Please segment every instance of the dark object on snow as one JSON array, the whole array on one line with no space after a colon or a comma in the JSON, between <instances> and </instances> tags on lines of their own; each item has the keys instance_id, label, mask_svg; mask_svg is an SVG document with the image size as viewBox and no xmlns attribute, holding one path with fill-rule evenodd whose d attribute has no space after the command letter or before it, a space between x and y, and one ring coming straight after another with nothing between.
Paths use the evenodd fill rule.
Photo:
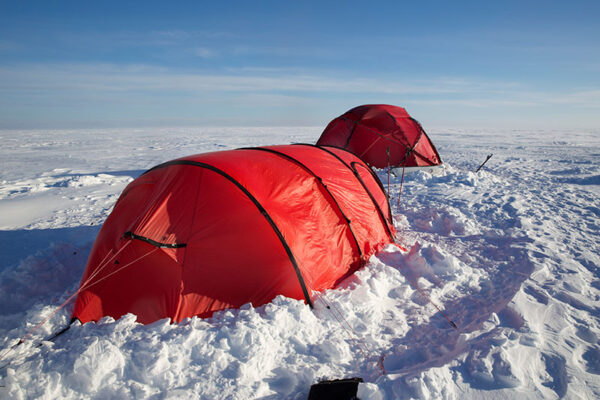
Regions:
<instances>
[{"instance_id":1,"label":"dark object on snow","mask_svg":"<svg viewBox=\"0 0 600 400\"><path fill-rule=\"evenodd\" d=\"M357 399L358 384L364 380L361 378L350 378L346 379L332 380L326 381L322 381L316 384L312 385L309 393L308 400L319 400L323 399L332 400L350 400Z\"/></svg>"},{"instance_id":2,"label":"dark object on snow","mask_svg":"<svg viewBox=\"0 0 600 400\"><path fill-rule=\"evenodd\" d=\"M487 162L493 155L493 153L491 154L489 154L484 162L477 168L475 172L477 173Z\"/></svg>"}]
</instances>

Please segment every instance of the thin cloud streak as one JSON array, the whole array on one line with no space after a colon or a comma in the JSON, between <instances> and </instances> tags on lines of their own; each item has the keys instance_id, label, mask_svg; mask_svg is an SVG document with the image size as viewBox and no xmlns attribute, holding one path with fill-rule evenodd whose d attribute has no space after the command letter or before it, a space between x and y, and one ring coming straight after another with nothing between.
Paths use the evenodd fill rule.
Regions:
<instances>
[{"instance_id":1,"label":"thin cloud streak","mask_svg":"<svg viewBox=\"0 0 600 400\"><path fill-rule=\"evenodd\" d=\"M131 66L123 67L106 64L59 64L55 65L26 65L10 67L0 67L0 92L21 92L32 96L46 91L65 92L103 92L116 94L125 92L142 93L152 92L158 95L178 92L186 94L203 93L290 93L299 96L310 96L322 94L369 94L414 96L413 102L424 104L452 104L479 108L490 106L530 106L548 104L565 104L592 107L600 106L600 89L582 90L555 93L530 90L514 82L490 82L450 77L442 77L428 80L394 81L376 79L331 77L326 74L288 73L284 70L276 71L242 71L223 74L207 73L180 72L162 68L143 66Z\"/></svg>"},{"instance_id":2,"label":"thin cloud streak","mask_svg":"<svg viewBox=\"0 0 600 400\"><path fill-rule=\"evenodd\" d=\"M518 85L514 83L489 83L452 78L439 78L426 81L390 81L383 79L348 78L332 77L325 74L287 73L283 70L245 71L233 72L226 74L179 72L163 68L142 66L84 65L67 64L63 65L0 67L0 90L102 90L112 92L137 91L175 91L190 92L207 90L221 92L281 92L288 91L302 93L368 93L425 95L430 94L462 94L488 92L493 93L502 93L506 87L515 89Z\"/></svg>"},{"instance_id":3,"label":"thin cloud streak","mask_svg":"<svg viewBox=\"0 0 600 400\"><path fill-rule=\"evenodd\" d=\"M417 118L426 115L440 124L456 121L481 121L493 125L518 118L532 126L553 121L569 123L562 109L588 111L577 121L590 127L600 124L598 117L589 117L589 109L600 109L600 89L579 87L568 90L547 91L511 81L506 82L446 76L408 80L379 78L359 78L352 76L332 76L332 72L277 69L232 69L217 73L185 71L144 65L119 66L111 64L24 64L0 67L0 127L27 126L27 121L64 121L64 126L75 125L95 124L99 121L113 121L113 125L145 120L150 127L153 121L194 121L206 123L229 121L235 124L251 120L257 123L298 124L303 120L308 124L323 122L352 106L375 102L402 105L414 111Z\"/></svg>"}]
</instances>

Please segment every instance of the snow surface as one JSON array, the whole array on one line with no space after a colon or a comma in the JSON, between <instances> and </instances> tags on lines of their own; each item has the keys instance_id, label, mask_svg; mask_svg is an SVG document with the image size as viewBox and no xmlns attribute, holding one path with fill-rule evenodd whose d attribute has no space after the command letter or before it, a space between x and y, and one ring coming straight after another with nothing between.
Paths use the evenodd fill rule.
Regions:
<instances>
[{"instance_id":1,"label":"snow surface","mask_svg":"<svg viewBox=\"0 0 600 400\"><path fill-rule=\"evenodd\" d=\"M153 398L260 399L306 398L311 385L320 380L360 376L359 396L364 399L442 398L446 399L531 398L600 398L600 131L480 131L440 130L429 133L447 166L438 177L420 172L405 175L399 212L397 206L401 177L390 176L390 189L399 241L408 251L389 246L339 288L315 295L315 311L299 301L279 297L266 306L221 312L206 320L194 318L172 326L166 319L147 326L137 323L134 315L75 326L53 341L44 340L68 324L72 303L55 314L19 347L14 344L76 291L94 237L125 185L148 168L171 159L196 153L248 146L316 141L321 128L184 128L175 129L58 131L0 131L0 298L0 399L54 398ZM455 330L422 293L426 293L459 327ZM489 153L495 154L479 173L473 172ZM387 187L387 171L377 172Z\"/></svg>"}]
</instances>

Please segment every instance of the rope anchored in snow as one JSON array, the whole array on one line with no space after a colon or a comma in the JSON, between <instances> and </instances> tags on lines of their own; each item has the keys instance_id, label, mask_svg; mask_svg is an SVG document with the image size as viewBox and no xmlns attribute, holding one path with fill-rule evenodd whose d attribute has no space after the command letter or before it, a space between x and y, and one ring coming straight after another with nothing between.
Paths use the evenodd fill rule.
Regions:
<instances>
[{"instance_id":1,"label":"rope anchored in snow","mask_svg":"<svg viewBox=\"0 0 600 400\"><path fill-rule=\"evenodd\" d=\"M438 305L434 303L432 299L427 295L423 289L421 289L416 281L413 283L402 271L400 266L398 270L407 280L413 289L417 290L431 305L433 305L455 330L458 330L458 327L455 322L446 315ZM407 250L399 246L398 247L405 251Z\"/></svg>"},{"instance_id":2,"label":"rope anchored in snow","mask_svg":"<svg viewBox=\"0 0 600 400\"><path fill-rule=\"evenodd\" d=\"M126 268L158 250L161 247L156 247L152 250L142 255L136 259L126 264L97 280L92 282L93 279L97 277L99 273L131 243L130 239L115 253L109 258L109 256L112 250L108 252L100 264L100 266L80 285L79 289L70 296L60 305L40 322L29 330L16 344L6 350L0 357L0 362L17 347L22 344L28 339L45 324L56 314L61 310L81 292L93 286ZM49 340L52 340L68 330L71 324L52 336Z\"/></svg>"},{"instance_id":3,"label":"rope anchored in snow","mask_svg":"<svg viewBox=\"0 0 600 400\"><path fill-rule=\"evenodd\" d=\"M327 301L322 296L320 298L331 313L339 324L346 332L351 341L353 340L366 361L373 361L377 368L379 375L384 376L386 372L383 362L385 356L383 355L379 358L370 351L364 341L360 338L358 334L351 326L339 309Z\"/></svg>"}]
</instances>

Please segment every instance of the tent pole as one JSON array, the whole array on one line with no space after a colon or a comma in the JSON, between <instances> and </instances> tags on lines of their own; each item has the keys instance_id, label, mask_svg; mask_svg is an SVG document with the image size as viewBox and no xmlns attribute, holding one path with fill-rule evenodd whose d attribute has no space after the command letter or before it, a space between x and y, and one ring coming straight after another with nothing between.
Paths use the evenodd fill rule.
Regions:
<instances>
[{"instance_id":1,"label":"tent pole","mask_svg":"<svg viewBox=\"0 0 600 400\"><path fill-rule=\"evenodd\" d=\"M387 191L388 201L390 197L390 147L388 146L386 150L387 156Z\"/></svg>"},{"instance_id":2,"label":"tent pole","mask_svg":"<svg viewBox=\"0 0 600 400\"><path fill-rule=\"evenodd\" d=\"M402 173L401 182L397 203L397 212L401 211L400 210L400 201L402 193L403 183L405 171L406 162L411 152L411 149L407 147L406 150L406 154L403 161L402 166Z\"/></svg>"}]
</instances>

